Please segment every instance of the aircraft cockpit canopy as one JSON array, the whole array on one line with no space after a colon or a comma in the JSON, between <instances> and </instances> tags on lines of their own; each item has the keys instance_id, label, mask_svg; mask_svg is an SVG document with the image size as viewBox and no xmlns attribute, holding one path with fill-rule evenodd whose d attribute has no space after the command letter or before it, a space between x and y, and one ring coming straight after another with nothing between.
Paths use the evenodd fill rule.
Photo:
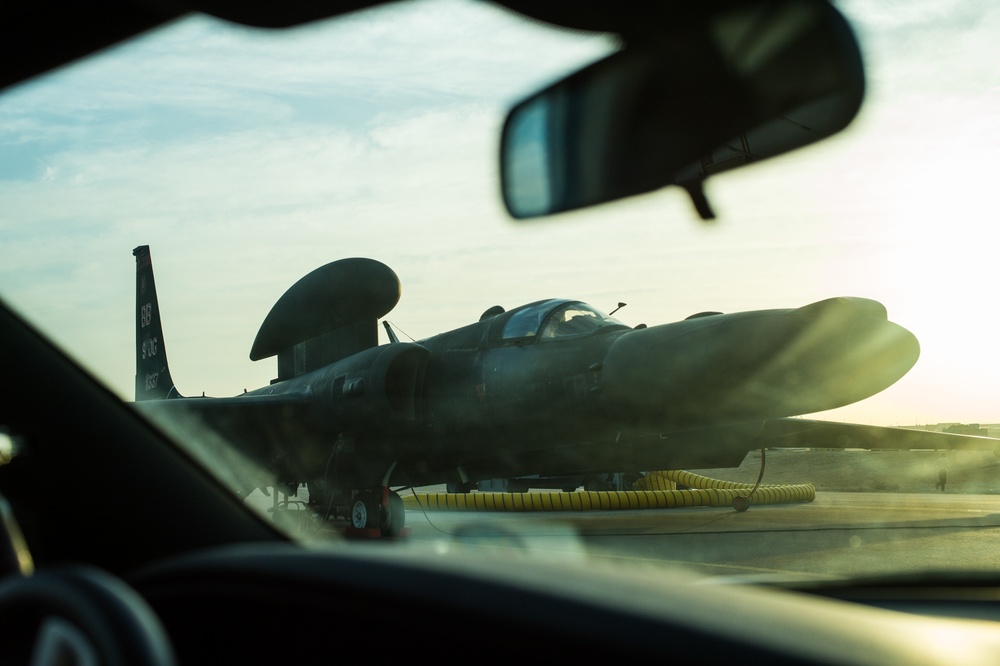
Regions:
<instances>
[{"instance_id":1,"label":"aircraft cockpit canopy","mask_svg":"<svg viewBox=\"0 0 1000 666\"><path fill-rule=\"evenodd\" d=\"M502 339L533 337L541 340L586 335L600 330L612 328L617 329L628 328L625 324L585 303L561 299L551 299L526 306L512 313L503 328Z\"/></svg>"}]
</instances>

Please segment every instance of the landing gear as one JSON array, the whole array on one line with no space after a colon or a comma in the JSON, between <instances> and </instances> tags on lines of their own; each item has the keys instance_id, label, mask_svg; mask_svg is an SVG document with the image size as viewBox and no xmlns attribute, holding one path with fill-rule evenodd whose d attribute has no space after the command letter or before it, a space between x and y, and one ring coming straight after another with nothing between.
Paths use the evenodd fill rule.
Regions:
<instances>
[{"instance_id":1,"label":"landing gear","mask_svg":"<svg viewBox=\"0 0 1000 666\"><path fill-rule=\"evenodd\" d=\"M367 491L362 491L355 496L352 502L350 514L351 526L357 529L370 529L381 528L381 507L374 493Z\"/></svg>"},{"instance_id":2,"label":"landing gear","mask_svg":"<svg viewBox=\"0 0 1000 666\"><path fill-rule=\"evenodd\" d=\"M397 493L385 489L380 493L369 491L362 491L355 495L351 505L350 515L351 527L357 530L378 530L384 536L398 536L402 533L405 526L405 510L402 499Z\"/></svg>"},{"instance_id":3,"label":"landing gear","mask_svg":"<svg viewBox=\"0 0 1000 666\"><path fill-rule=\"evenodd\" d=\"M405 526L405 511L402 499L396 492L390 492L388 498L388 505L383 513L383 520L382 529L384 535L394 537L400 536Z\"/></svg>"},{"instance_id":4,"label":"landing gear","mask_svg":"<svg viewBox=\"0 0 1000 666\"><path fill-rule=\"evenodd\" d=\"M585 490L590 492L605 491L613 491L620 490L619 483L617 483L616 474L606 474L602 475L594 475L585 477L583 485Z\"/></svg>"},{"instance_id":5,"label":"landing gear","mask_svg":"<svg viewBox=\"0 0 1000 666\"><path fill-rule=\"evenodd\" d=\"M378 483L357 492L349 502L349 525L347 532L348 537L377 538L381 536L397 537L406 534L404 505L401 496L389 489L389 481L396 464L395 460L389 465L378 482L370 477L365 483Z\"/></svg>"},{"instance_id":6,"label":"landing gear","mask_svg":"<svg viewBox=\"0 0 1000 666\"><path fill-rule=\"evenodd\" d=\"M744 512L750 507L753 495L760 486L764 472L765 466L765 448L760 449L761 462L760 469L757 481L748 495L746 496L741 495L734 498L733 503L734 509L738 512Z\"/></svg>"}]
</instances>

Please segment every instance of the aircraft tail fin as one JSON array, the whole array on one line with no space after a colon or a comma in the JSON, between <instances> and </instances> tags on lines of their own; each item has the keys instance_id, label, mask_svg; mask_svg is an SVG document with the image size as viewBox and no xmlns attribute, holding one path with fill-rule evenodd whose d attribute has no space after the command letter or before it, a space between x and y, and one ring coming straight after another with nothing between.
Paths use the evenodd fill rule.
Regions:
<instances>
[{"instance_id":1,"label":"aircraft tail fin","mask_svg":"<svg viewBox=\"0 0 1000 666\"><path fill-rule=\"evenodd\" d=\"M180 397L175 388L169 371L150 255L149 246L143 245L134 249L133 254L136 258L136 350L135 401L139 401Z\"/></svg>"}]
</instances>

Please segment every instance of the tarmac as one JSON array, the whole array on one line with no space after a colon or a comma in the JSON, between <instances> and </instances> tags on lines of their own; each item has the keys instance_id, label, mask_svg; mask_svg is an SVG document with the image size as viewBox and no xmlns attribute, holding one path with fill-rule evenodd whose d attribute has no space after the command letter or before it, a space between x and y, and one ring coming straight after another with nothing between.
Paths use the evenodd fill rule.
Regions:
<instances>
[{"instance_id":1,"label":"tarmac","mask_svg":"<svg viewBox=\"0 0 1000 666\"><path fill-rule=\"evenodd\" d=\"M716 579L784 582L845 577L898 575L913 572L993 571L1000 563L1000 494L996 480L1000 477L1000 461L988 452L949 453L949 481L944 492L936 490L936 452L864 451L767 451L765 461L764 483L815 483L817 491L813 502L749 507L743 514L728 507L711 507L546 513L469 512L407 510L408 546L468 550L482 556L500 556L514 564L534 558L582 560L634 567L679 569L708 580ZM343 518L323 523L305 513L278 512L292 532L338 539L348 525ZM697 471L740 482L755 482L761 466L758 453L749 456L740 469ZM247 500L266 510L272 499L252 496ZM417 490L436 492L442 487Z\"/></svg>"}]
</instances>

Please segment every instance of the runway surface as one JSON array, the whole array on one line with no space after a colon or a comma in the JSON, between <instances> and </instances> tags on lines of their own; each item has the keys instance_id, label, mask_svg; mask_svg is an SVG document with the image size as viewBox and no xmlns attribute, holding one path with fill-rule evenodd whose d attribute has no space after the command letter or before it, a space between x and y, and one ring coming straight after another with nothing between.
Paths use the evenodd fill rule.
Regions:
<instances>
[{"instance_id":1,"label":"runway surface","mask_svg":"<svg viewBox=\"0 0 1000 666\"><path fill-rule=\"evenodd\" d=\"M697 507L680 509L530 513L465 512L408 510L409 542L441 548L462 548L483 550L511 558L512 563L532 557L599 560L632 566L679 567L704 577L744 577L752 580L850 577L936 570L995 570L1000 563L1000 495L821 492L812 503L752 507L743 514L728 508ZM342 534L347 521L335 519L323 529Z\"/></svg>"}]
</instances>

